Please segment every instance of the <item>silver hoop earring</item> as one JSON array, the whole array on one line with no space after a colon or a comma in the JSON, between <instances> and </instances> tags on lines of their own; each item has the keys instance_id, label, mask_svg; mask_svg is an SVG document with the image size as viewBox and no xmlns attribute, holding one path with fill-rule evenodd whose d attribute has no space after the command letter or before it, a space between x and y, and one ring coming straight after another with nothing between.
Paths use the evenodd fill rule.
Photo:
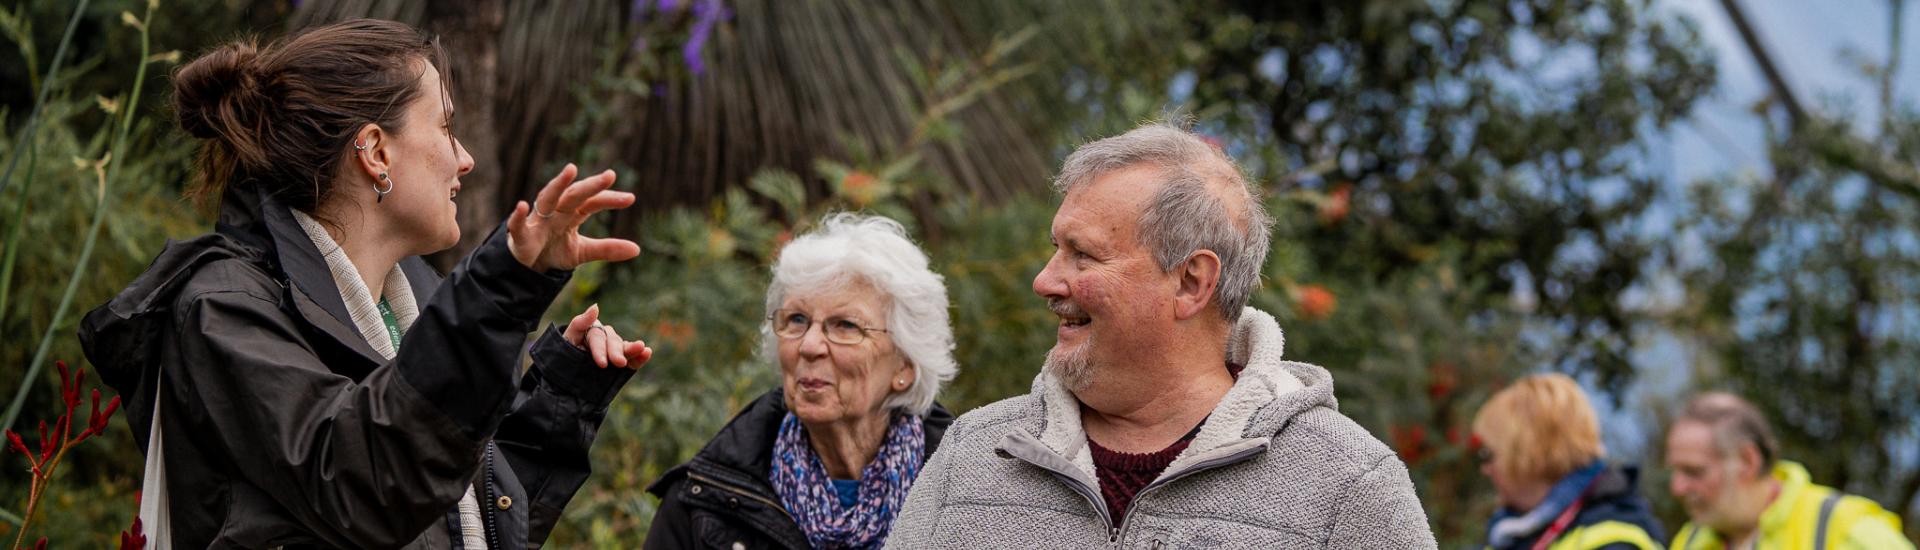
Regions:
<instances>
[{"instance_id":1,"label":"silver hoop earring","mask_svg":"<svg viewBox=\"0 0 1920 550\"><path fill-rule=\"evenodd\" d=\"M387 184L384 190L376 184L373 189L377 192L376 203L382 202L384 197L394 189L394 182L385 171L378 175L380 180Z\"/></svg>"},{"instance_id":2,"label":"silver hoop earring","mask_svg":"<svg viewBox=\"0 0 1920 550\"><path fill-rule=\"evenodd\" d=\"M358 152L364 152L370 148L370 144L362 145L359 140L355 140L353 144L353 148Z\"/></svg>"}]
</instances>

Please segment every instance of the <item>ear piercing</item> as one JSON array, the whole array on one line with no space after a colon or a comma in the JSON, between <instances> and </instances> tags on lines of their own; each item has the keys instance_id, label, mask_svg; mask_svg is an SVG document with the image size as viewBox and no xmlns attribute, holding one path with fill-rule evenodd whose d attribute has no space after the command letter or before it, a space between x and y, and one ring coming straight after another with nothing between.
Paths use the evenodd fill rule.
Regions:
<instances>
[{"instance_id":1,"label":"ear piercing","mask_svg":"<svg viewBox=\"0 0 1920 550\"><path fill-rule=\"evenodd\" d=\"M377 184L373 187L377 194L376 199L376 203L382 202L384 197L394 189L394 182L385 171L378 174L378 178L386 183L386 187L383 189Z\"/></svg>"},{"instance_id":2,"label":"ear piercing","mask_svg":"<svg viewBox=\"0 0 1920 550\"><path fill-rule=\"evenodd\" d=\"M391 192L394 188L394 183L386 172L380 172L377 177L386 184L384 189L377 183L373 186L376 193L376 203L383 202L384 196ZM356 156L370 149L372 142L362 144L357 138L352 145L356 152Z\"/></svg>"}]
</instances>

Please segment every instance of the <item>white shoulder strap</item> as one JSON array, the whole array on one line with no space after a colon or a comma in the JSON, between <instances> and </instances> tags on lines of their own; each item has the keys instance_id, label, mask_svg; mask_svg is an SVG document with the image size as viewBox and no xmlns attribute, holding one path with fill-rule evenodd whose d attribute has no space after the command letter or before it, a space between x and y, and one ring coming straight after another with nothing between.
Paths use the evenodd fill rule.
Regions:
<instances>
[{"instance_id":1,"label":"white shoulder strap","mask_svg":"<svg viewBox=\"0 0 1920 550\"><path fill-rule=\"evenodd\" d=\"M156 372L155 381L155 397L151 422L138 515L148 542L146 548L152 550L172 550L170 539L170 508L167 490L162 427L161 421L162 399L160 389L163 384L164 376Z\"/></svg>"}]
</instances>

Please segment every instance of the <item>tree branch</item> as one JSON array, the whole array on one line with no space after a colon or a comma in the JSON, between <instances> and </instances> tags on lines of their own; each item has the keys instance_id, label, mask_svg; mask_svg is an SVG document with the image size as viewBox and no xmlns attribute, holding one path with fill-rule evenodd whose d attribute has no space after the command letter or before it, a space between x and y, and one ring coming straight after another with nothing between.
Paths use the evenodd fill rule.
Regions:
<instances>
[{"instance_id":1,"label":"tree branch","mask_svg":"<svg viewBox=\"0 0 1920 550\"><path fill-rule=\"evenodd\" d=\"M1796 123L1804 121L1807 114L1797 96L1775 64L1771 55L1754 27L1749 21L1737 0L1721 0L1721 4L1759 67L1773 89L1776 97L1780 100Z\"/></svg>"}]
</instances>

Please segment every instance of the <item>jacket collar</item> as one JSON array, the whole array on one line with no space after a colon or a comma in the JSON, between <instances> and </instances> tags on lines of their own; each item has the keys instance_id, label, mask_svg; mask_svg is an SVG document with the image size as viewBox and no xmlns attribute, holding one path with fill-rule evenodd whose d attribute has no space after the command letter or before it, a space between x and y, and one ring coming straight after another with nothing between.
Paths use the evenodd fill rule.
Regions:
<instances>
[{"instance_id":1,"label":"jacket collar","mask_svg":"<svg viewBox=\"0 0 1920 550\"><path fill-rule=\"evenodd\" d=\"M738 483L753 483L754 489L764 489L772 495L767 479L771 469L771 454L780 424L788 412L785 406L783 389L776 388L755 399L714 436L695 456L688 466L698 465L702 470L722 469ZM943 438L945 430L955 418L944 406L937 403L923 417L923 429L927 440L925 456L931 457ZM664 478L649 491L663 492L668 480Z\"/></svg>"},{"instance_id":2,"label":"jacket collar","mask_svg":"<svg viewBox=\"0 0 1920 550\"><path fill-rule=\"evenodd\" d=\"M1517 512L1502 506L1488 524L1488 546L1495 548L1509 548L1530 539L1539 537L1555 518L1592 495L1592 488L1607 469L1607 463L1597 460L1561 477L1551 488L1548 494L1539 504L1524 512Z\"/></svg>"},{"instance_id":3,"label":"jacket collar","mask_svg":"<svg viewBox=\"0 0 1920 550\"><path fill-rule=\"evenodd\" d=\"M1227 356L1222 358L1222 365L1229 361L1246 365L1235 384L1217 404L1196 437L1163 472L1162 477L1169 477L1224 456L1243 455L1245 450L1265 446L1292 416L1318 406L1337 408L1332 393L1332 380L1326 370L1317 366L1283 360L1284 334L1272 316L1249 306L1243 311L1230 336ZM1080 402L1052 375L1044 371L1035 379L1032 390L1045 411L1037 438L1030 434L1009 434L1016 439L1037 440L1038 444L1078 470L1076 477L1091 479L1094 468L1080 416Z\"/></svg>"},{"instance_id":4,"label":"jacket collar","mask_svg":"<svg viewBox=\"0 0 1920 550\"><path fill-rule=\"evenodd\" d=\"M792 547L805 547L805 536L780 505L769 481L772 448L781 422L787 414L782 389L776 387L753 401L737 415L687 463L669 470L645 490L663 499L684 479L705 477L705 481L694 479L696 483L725 483L728 490L737 491L767 504L761 512L744 512L731 506L727 508L767 535ZM923 429L926 439L926 457L932 456L955 417L941 405L936 403L923 417ZM688 504L702 506L701 499L713 502L720 498L715 491L707 491L706 495L690 498Z\"/></svg>"},{"instance_id":5,"label":"jacket collar","mask_svg":"<svg viewBox=\"0 0 1920 550\"><path fill-rule=\"evenodd\" d=\"M1780 487L1777 495L1761 514L1757 528L1760 533L1778 532L1783 529L1792 521L1795 508L1803 494L1812 486L1810 475L1804 466L1796 462L1782 459L1776 461L1771 474L1779 483Z\"/></svg>"},{"instance_id":6,"label":"jacket collar","mask_svg":"<svg viewBox=\"0 0 1920 550\"><path fill-rule=\"evenodd\" d=\"M385 359L369 345L354 324L323 257L293 216L291 208L263 190L253 179L232 184L224 194L216 230L261 249L290 286L294 308L308 323L375 364L385 363ZM408 257L399 264L408 279L417 303L423 307L440 282L439 276L420 257Z\"/></svg>"},{"instance_id":7,"label":"jacket collar","mask_svg":"<svg viewBox=\"0 0 1920 550\"><path fill-rule=\"evenodd\" d=\"M311 243L320 251L330 276L345 303L352 322L366 341L384 357L391 358L396 355L398 343L382 319L384 315L379 304L387 304L399 327L410 327L418 316L420 304L413 293L405 271L396 265L380 276L384 286L378 296L373 295L368 285L342 247L335 241L321 222L300 211L289 211Z\"/></svg>"}]
</instances>

